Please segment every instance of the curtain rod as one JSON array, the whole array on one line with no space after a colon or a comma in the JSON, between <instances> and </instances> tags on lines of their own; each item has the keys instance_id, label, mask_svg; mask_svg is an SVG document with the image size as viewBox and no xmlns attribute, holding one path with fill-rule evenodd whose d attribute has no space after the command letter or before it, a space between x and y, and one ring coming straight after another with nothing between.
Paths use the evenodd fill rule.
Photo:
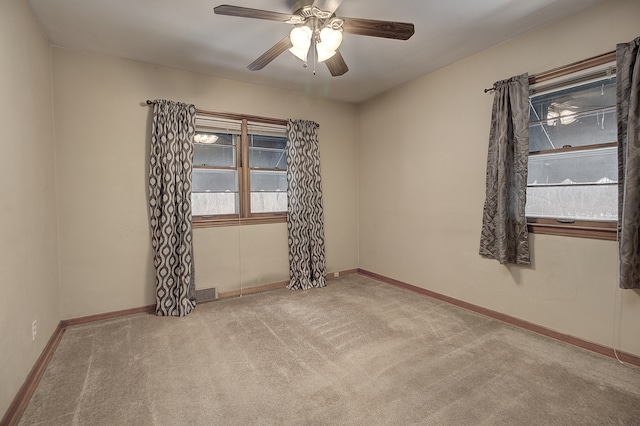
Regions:
<instances>
[{"instance_id":1,"label":"curtain rod","mask_svg":"<svg viewBox=\"0 0 640 426\"><path fill-rule=\"evenodd\" d=\"M224 113L208 111L199 109L196 109L196 112L201 114L224 118L235 119L239 120L246 119L250 121L268 124L281 125L286 125L288 120L282 119L273 119L269 118L250 115L237 114L229 113ZM151 100L146 100L146 105L152 105L156 102ZM320 128L320 124L316 123L316 128Z\"/></svg>"},{"instance_id":2,"label":"curtain rod","mask_svg":"<svg viewBox=\"0 0 640 426\"><path fill-rule=\"evenodd\" d=\"M612 51L567 65L556 68L529 76L529 85L540 83L546 81L565 75L608 63L616 60L616 51ZM494 85L490 88L485 88L484 93L496 90L496 82Z\"/></svg>"}]
</instances>

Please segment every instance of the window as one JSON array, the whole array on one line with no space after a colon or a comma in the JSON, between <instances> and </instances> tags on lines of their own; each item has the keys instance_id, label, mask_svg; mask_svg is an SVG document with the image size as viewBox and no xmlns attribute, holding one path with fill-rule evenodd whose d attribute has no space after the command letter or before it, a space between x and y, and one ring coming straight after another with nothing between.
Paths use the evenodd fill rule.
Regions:
<instances>
[{"instance_id":1,"label":"window","mask_svg":"<svg viewBox=\"0 0 640 426\"><path fill-rule=\"evenodd\" d=\"M249 133L248 138L251 198L250 209L251 213L275 213L287 211L286 149L286 136L267 128L250 124L248 129Z\"/></svg>"},{"instance_id":2,"label":"window","mask_svg":"<svg viewBox=\"0 0 640 426\"><path fill-rule=\"evenodd\" d=\"M284 121L261 118L199 112L196 118L196 132L194 140L192 190L192 212L195 226L211 226L234 225L250 223L286 222L287 200L286 159L286 127Z\"/></svg>"},{"instance_id":3,"label":"window","mask_svg":"<svg viewBox=\"0 0 640 426\"><path fill-rule=\"evenodd\" d=\"M529 141L530 145L526 211L531 232L535 232L609 239L616 239L618 165L617 158L616 79L611 67L607 65L600 70L592 70L579 76L571 75L563 77L563 81L541 87L533 85L530 98Z\"/></svg>"}]
</instances>

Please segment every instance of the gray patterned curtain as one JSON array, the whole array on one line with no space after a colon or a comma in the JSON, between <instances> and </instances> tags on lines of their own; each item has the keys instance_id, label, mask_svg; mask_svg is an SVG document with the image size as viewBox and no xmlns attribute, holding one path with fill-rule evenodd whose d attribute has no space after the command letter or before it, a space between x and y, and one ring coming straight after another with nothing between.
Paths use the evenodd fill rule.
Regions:
<instances>
[{"instance_id":1,"label":"gray patterned curtain","mask_svg":"<svg viewBox=\"0 0 640 426\"><path fill-rule=\"evenodd\" d=\"M193 139L195 132L195 106L164 100L156 100L154 104L151 138L149 187L150 219L156 276L156 314L160 316L186 316L195 308L195 292L192 238L191 192L193 145Z\"/></svg>"},{"instance_id":2,"label":"gray patterned curtain","mask_svg":"<svg viewBox=\"0 0 640 426\"><path fill-rule=\"evenodd\" d=\"M299 120L288 120L287 129L287 176L288 214L287 219L289 252L290 278L289 289L306 289L325 286L326 277L322 194L321 187L319 148L317 134L317 124L311 121Z\"/></svg>"},{"instance_id":3,"label":"gray patterned curtain","mask_svg":"<svg viewBox=\"0 0 640 426\"><path fill-rule=\"evenodd\" d=\"M619 180L618 193L619 197L618 214L620 272L620 287L625 289L640 288L640 36L629 43L618 44L616 52L617 62L617 104L618 138Z\"/></svg>"},{"instance_id":4,"label":"gray patterned curtain","mask_svg":"<svg viewBox=\"0 0 640 426\"><path fill-rule=\"evenodd\" d=\"M489 142L486 177L486 197L484 206L480 248L479 252L482 256L498 260L502 264L529 264L528 232L525 211L528 164L528 147L529 143L528 128L529 107L528 103L529 93L528 75L524 74L505 80L496 82Z\"/></svg>"}]
</instances>

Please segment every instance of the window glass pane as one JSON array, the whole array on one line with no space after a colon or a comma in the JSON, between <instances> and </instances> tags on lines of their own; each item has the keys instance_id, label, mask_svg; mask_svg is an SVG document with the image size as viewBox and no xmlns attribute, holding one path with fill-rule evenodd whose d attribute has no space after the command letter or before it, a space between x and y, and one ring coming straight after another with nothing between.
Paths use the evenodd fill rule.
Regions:
<instances>
[{"instance_id":1,"label":"window glass pane","mask_svg":"<svg viewBox=\"0 0 640 426\"><path fill-rule=\"evenodd\" d=\"M287 189L286 172L262 171L251 170L251 213L281 212L287 212Z\"/></svg>"},{"instance_id":2,"label":"window glass pane","mask_svg":"<svg viewBox=\"0 0 640 426\"><path fill-rule=\"evenodd\" d=\"M239 210L239 199L237 193L192 193L191 199L192 205L192 216L203 216L227 214L238 214Z\"/></svg>"},{"instance_id":3,"label":"window glass pane","mask_svg":"<svg viewBox=\"0 0 640 426\"><path fill-rule=\"evenodd\" d=\"M192 216L200 216L226 214L237 214L239 210L238 181L238 175L236 170L220 170L200 169L194 168L192 178Z\"/></svg>"},{"instance_id":4,"label":"window glass pane","mask_svg":"<svg viewBox=\"0 0 640 426\"><path fill-rule=\"evenodd\" d=\"M280 191L287 192L287 187L286 172L274 171L261 171L253 170L250 172L251 184L251 191Z\"/></svg>"},{"instance_id":5,"label":"window glass pane","mask_svg":"<svg viewBox=\"0 0 640 426\"><path fill-rule=\"evenodd\" d=\"M617 182L618 169L617 164L617 147L612 147L583 151L576 151L531 155L529 158L528 185L571 184L599 183L604 184Z\"/></svg>"},{"instance_id":6,"label":"window glass pane","mask_svg":"<svg viewBox=\"0 0 640 426\"><path fill-rule=\"evenodd\" d=\"M530 217L547 217L559 219L590 220L617 220L617 147L590 150L531 155L529 159L527 198L525 213Z\"/></svg>"},{"instance_id":7,"label":"window glass pane","mask_svg":"<svg viewBox=\"0 0 640 426\"><path fill-rule=\"evenodd\" d=\"M615 76L601 80L572 87L565 89L530 97L530 129L529 134L530 152L561 148L565 146L580 146L603 143L615 142L617 138L617 128L615 115L616 95L616 81Z\"/></svg>"},{"instance_id":8,"label":"window glass pane","mask_svg":"<svg viewBox=\"0 0 640 426\"><path fill-rule=\"evenodd\" d=\"M279 169L286 170L286 137L282 137L261 135L249 135L249 164L250 168Z\"/></svg>"},{"instance_id":9,"label":"window glass pane","mask_svg":"<svg viewBox=\"0 0 640 426\"><path fill-rule=\"evenodd\" d=\"M556 118L530 124L529 129L529 152L562 148L568 146L572 147L614 142L617 138L617 128L615 107L605 111L598 111L587 113L580 113L576 115L562 115Z\"/></svg>"},{"instance_id":10,"label":"window glass pane","mask_svg":"<svg viewBox=\"0 0 640 426\"><path fill-rule=\"evenodd\" d=\"M201 132L197 132L194 138L194 142L193 163L195 167L200 166L231 167L236 167L236 162L237 136L232 134Z\"/></svg>"},{"instance_id":11,"label":"window glass pane","mask_svg":"<svg viewBox=\"0 0 640 426\"><path fill-rule=\"evenodd\" d=\"M228 170L202 169L194 168L192 175L192 192L199 193L206 193L217 192L219 193L232 192L238 193L238 175L237 170Z\"/></svg>"},{"instance_id":12,"label":"window glass pane","mask_svg":"<svg viewBox=\"0 0 640 426\"><path fill-rule=\"evenodd\" d=\"M527 188L526 216L533 217L582 220L604 220L617 221L617 198L618 194L616 185L595 185L589 186L575 185L573 186L551 186L531 187Z\"/></svg>"},{"instance_id":13,"label":"window glass pane","mask_svg":"<svg viewBox=\"0 0 640 426\"><path fill-rule=\"evenodd\" d=\"M287 211L287 192L251 192L251 212L254 213L277 213L275 212L283 213Z\"/></svg>"}]
</instances>

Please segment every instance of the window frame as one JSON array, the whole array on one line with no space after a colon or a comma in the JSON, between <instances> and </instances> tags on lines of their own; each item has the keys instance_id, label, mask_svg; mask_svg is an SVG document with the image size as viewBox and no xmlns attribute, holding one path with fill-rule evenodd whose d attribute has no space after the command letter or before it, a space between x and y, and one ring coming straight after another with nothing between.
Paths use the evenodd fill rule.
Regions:
<instances>
[{"instance_id":1,"label":"window frame","mask_svg":"<svg viewBox=\"0 0 640 426\"><path fill-rule=\"evenodd\" d=\"M236 167L230 168L238 171L238 198L239 210L238 214L206 215L192 216L192 223L194 228L200 228L249 225L258 224L287 223L287 212L252 213L250 208L251 198L249 156L249 136L248 127L252 123L276 125L286 127L287 120L240 114L206 111L197 109L196 116L207 116L215 118L228 119L241 121L241 131L238 139ZM267 171L271 169L260 169Z\"/></svg>"},{"instance_id":2,"label":"window frame","mask_svg":"<svg viewBox=\"0 0 640 426\"><path fill-rule=\"evenodd\" d=\"M617 237L618 221L570 220L547 218L527 217L528 232L535 234L541 234L617 241ZM613 63L615 69L616 53L613 51L528 77L530 86L564 77L572 74ZM618 146L618 141L581 147L560 148L556 150L538 151L529 154L534 155L553 152L555 153L597 148ZM568 81L557 83L558 89L568 84ZM546 89L554 85L550 84Z\"/></svg>"}]
</instances>

